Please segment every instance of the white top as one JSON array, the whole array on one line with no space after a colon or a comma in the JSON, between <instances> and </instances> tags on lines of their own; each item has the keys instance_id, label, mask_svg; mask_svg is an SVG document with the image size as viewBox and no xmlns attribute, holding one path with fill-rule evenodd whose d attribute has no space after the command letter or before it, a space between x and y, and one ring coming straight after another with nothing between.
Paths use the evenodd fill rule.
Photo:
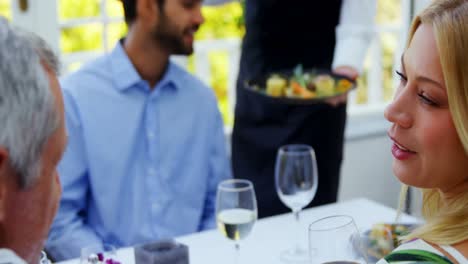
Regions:
<instances>
[{"instance_id":1,"label":"white top","mask_svg":"<svg viewBox=\"0 0 468 264\"><path fill-rule=\"evenodd\" d=\"M15 254L12 250L3 248L1 248L0 251L0 264L26 264L26 262Z\"/></svg>"},{"instance_id":2,"label":"white top","mask_svg":"<svg viewBox=\"0 0 468 264\"><path fill-rule=\"evenodd\" d=\"M377 4L377 0L343 0L342 2L339 25L336 29L336 41L332 66L333 69L339 66L349 66L354 68L361 74L363 70L363 63L374 34L375 16L376 16ZM202 3L205 5L218 5L234 1L236 0L206 0Z\"/></svg>"},{"instance_id":3,"label":"white top","mask_svg":"<svg viewBox=\"0 0 468 264\"><path fill-rule=\"evenodd\" d=\"M468 263L468 259L463 256L458 250L451 246L445 245L440 245L441 249L442 248L450 254L460 263Z\"/></svg>"},{"instance_id":4,"label":"white top","mask_svg":"<svg viewBox=\"0 0 468 264\"><path fill-rule=\"evenodd\" d=\"M423 240L419 239L403 244L393 251L395 252L403 250L409 250L413 249L422 250L434 253L440 256L444 256L444 254ZM440 245L440 247L447 251L451 256L461 264L466 264L468 263L468 259L463 256L459 251L452 247L447 245ZM387 260L382 259L377 262L377 264L388 264ZM398 264L415 263L413 262L398 262Z\"/></svg>"}]
</instances>

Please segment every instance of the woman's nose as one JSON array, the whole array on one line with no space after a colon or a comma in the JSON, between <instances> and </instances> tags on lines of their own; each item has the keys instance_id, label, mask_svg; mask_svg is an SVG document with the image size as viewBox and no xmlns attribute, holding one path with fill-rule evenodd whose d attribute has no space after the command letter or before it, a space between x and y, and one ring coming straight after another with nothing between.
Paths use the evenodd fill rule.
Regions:
<instances>
[{"instance_id":1,"label":"woman's nose","mask_svg":"<svg viewBox=\"0 0 468 264\"><path fill-rule=\"evenodd\" d=\"M413 122L410 110L410 104L407 100L407 94L403 92L398 92L394 99L387 107L384 112L384 115L387 120L403 128L410 128Z\"/></svg>"}]
</instances>

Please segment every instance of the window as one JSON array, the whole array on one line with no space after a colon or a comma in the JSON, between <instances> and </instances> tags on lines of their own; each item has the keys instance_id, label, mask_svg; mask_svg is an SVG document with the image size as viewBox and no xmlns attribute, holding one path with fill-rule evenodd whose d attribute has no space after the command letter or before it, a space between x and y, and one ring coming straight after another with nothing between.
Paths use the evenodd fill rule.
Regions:
<instances>
[{"instance_id":1,"label":"window","mask_svg":"<svg viewBox=\"0 0 468 264\"><path fill-rule=\"evenodd\" d=\"M62 55L65 68L67 72L75 70L83 63L94 58L103 52L109 51L120 37L124 35L126 31L126 27L122 17L123 12L120 1L114 0L82 0L78 1L72 0L58 0L58 7L59 27L60 35L59 44Z\"/></svg>"},{"instance_id":2,"label":"window","mask_svg":"<svg viewBox=\"0 0 468 264\"><path fill-rule=\"evenodd\" d=\"M0 14L11 18L15 24L28 28L42 36L55 48L60 51L66 73L75 70L85 62L113 48L114 44L126 32L120 0L66 0L44 1L22 0L0 0ZM174 58L208 84L215 89L226 124L232 124L235 93L235 82L237 75L240 52L240 39L244 32L241 5L237 1L220 7L204 7L205 25L201 27L196 37L195 54L188 58ZM393 69L398 63L406 34L412 0L391 0L387 1L378 1L377 27L368 29L375 31L375 38L366 61L366 72L359 81L359 88L351 94L349 112L352 116L355 113L382 110L386 102L391 99L395 87ZM29 8L25 13L18 8L19 1L28 2ZM427 0L416 0L416 10L427 4Z\"/></svg>"},{"instance_id":3,"label":"window","mask_svg":"<svg viewBox=\"0 0 468 264\"><path fill-rule=\"evenodd\" d=\"M11 5L10 0L0 0L0 15L1 15L7 18L7 19L11 19Z\"/></svg>"}]
</instances>

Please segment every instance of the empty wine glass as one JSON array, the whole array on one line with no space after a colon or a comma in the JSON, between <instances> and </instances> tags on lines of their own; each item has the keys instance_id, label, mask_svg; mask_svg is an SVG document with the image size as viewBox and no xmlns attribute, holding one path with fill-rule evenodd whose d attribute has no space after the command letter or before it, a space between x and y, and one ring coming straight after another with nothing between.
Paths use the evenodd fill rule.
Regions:
<instances>
[{"instance_id":1,"label":"empty wine glass","mask_svg":"<svg viewBox=\"0 0 468 264\"><path fill-rule=\"evenodd\" d=\"M323 218L313 222L309 226L309 241L310 263L315 264L364 264L368 263L368 258L363 246L359 231L352 217L345 215L337 215Z\"/></svg>"},{"instance_id":2,"label":"empty wine glass","mask_svg":"<svg viewBox=\"0 0 468 264\"><path fill-rule=\"evenodd\" d=\"M275 167L275 179L276 189L280 199L284 204L292 210L296 221L298 237L302 236L306 237L307 230L300 230L300 211L312 201L316 193L318 185L318 176L315 152L311 146L299 144L281 146L278 152ZM281 258L283 261L296 263L307 262L309 258L307 247L304 245L300 245L298 240L296 246L281 253Z\"/></svg>"},{"instance_id":3,"label":"empty wine glass","mask_svg":"<svg viewBox=\"0 0 468 264\"><path fill-rule=\"evenodd\" d=\"M216 208L217 222L218 228L223 235L234 242L235 250L235 263L238 262L240 247L239 242L249 234L257 218L257 203L253 185L249 180L235 179L230 179L222 182L218 185L217 193Z\"/></svg>"}]
</instances>

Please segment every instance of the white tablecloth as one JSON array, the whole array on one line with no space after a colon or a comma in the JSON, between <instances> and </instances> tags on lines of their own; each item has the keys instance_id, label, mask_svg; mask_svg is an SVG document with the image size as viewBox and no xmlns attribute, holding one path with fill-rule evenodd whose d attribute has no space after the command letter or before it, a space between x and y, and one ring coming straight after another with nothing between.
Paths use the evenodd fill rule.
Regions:
<instances>
[{"instance_id":1,"label":"white tablecloth","mask_svg":"<svg viewBox=\"0 0 468 264\"><path fill-rule=\"evenodd\" d=\"M307 244L307 225L316 220L328 216L342 214L349 215L353 217L358 227L363 231L371 227L374 223L381 222L393 222L397 211L367 199L355 199L349 201L322 206L305 210L301 214L301 237L297 236L296 225L295 220L292 214L286 214L262 219L256 222L250 235L243 242L241 240L239 264L262 264L266 263L271 264L282 263L279 256L281 251L291 247L299 240L306 248ZM191 264L206 264L233 263L234 249L234 244L223 236L218 230L210 230L176 238L177 241L185 244L189 247L190 261ZM133 248L125 248L118 250L118 259L124 264L134 264ZM419 220L409 215L403 215L401 223L413 223ZM79 263L78 259L61 263Z\"/></svg>"}]
</instances>

